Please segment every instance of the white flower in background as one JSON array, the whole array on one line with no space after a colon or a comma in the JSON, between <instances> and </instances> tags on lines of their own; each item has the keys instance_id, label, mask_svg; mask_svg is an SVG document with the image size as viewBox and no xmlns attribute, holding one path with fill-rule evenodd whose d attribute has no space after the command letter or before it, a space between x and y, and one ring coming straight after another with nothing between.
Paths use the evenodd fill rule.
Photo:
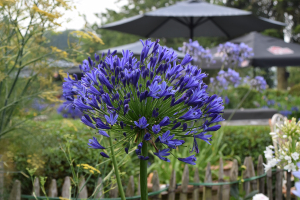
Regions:
<instances>
[{"instance_id":1,"label":"white flower in background","mask_svg":"<svg viewBox=\"0 0 300 200\"><path fill-rule=\"evenodd\" d=\"M287 135L283 135L283 138L287 138Z\"/></svg>"},{"instance_id":2,"label":"white flower in background","mask_svg":"<svg viewBox=\"0 0 300 200\"><path fill-rule=\"evenodd\" d=\"M274 149L274 146L273 145L269 145L268 148L273 149Z\"/></svg>"},{"instance_id":3,"label":"white flower in background","mask_svg":"<svg viewBox=\"0 0 300 200\"><path fill-rule=\"evenodd\" d=\"M269 164L273 167L277 165L276 164L280 161L278 159L274 158L272 159L267 163Z\"/></svg>"},{"instance_id":4,"label":"white flower in background","mask_svg":"<svg viewBox=\"0 0 300 200\"><path fill-rule=\"evenodd\" d=\"M258 193L260 194L257 194L253 196L253 200L269 200L269 198L263 194L262 193Z\"/></svg>"},{"instance_id":5,"label":"white flower in background","mask_svg":"<svg viewBox=\"0 0 300 200\"><path fill-rule=\"evenodd\" d=\"M296 162L299 158L299 153L295 152L291 154L291 156Z\"/></svg>"},{"instance_id":6,"label":"white flower in background","mask_svg":"<svg viewBox=\"0 0 300 200\"><path fill-rule=\"evenodd\" d=\"M268 147L267 146L265 152L264 150L265 157L268 161L269 160L273 158L273 153L272 149L271 149Z\"/></svg>"},{"instance_id":7,"label":"white flower in background","mask_svg":"<svg viewBox=\"0 0 300 200\"><path fill-rule=\"evenodd\" d=\"M267 164L265 164L263 163L265 171L266 172L273 167L277 165L276 164L280 161L275 158L271 158L273 159L268 160Z\"/></svg>"},{"instance_id":8,"label":"white flower in background","mask_svg":"<svg viewBox=\"0 0 300 200\"><path fill-rule=\"evenodd\" d=\"M271 137L275 138L276 136L277 138L277 134L274 132L270 132Z\"/></svg>"},{"instance_id":9,"label":"white flower in background","mask_svg":"<svg viewBox=\"0 0 300 200\"><path fill-rule=\"evenodd\" d=\"M263 163L265 172L266 173L269 169L273 168L272 167L269 162L268 164Z\"/></svg>"},{"instance_id":10,"label":"white flower in background","mask_svg":"<svg viewBox=\"0 0 300 200\"><path fill-rule=\"evenodd\" d=\"M284 158L287 162L288 160L288 163L291 163L292 161L290 156L285 156Z\"/></svg>"},{"instance_id":11,"label":"white flower in background","mask_svg":"<svg viewBox=\"0 0 300 200\"><path fill-rule=\"evenodd\" d=\"M284 167L285 170L288 170L288 172L295 171L296 171L296 167L294 163L290 163L285 166Z\"/></svg>"}]
</instances>

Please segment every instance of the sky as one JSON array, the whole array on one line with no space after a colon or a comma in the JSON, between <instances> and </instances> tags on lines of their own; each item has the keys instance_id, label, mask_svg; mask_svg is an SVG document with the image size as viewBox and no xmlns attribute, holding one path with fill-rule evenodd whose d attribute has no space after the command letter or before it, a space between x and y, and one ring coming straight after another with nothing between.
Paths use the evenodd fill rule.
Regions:
<instances>
[{"instance_id":1,"label":"sky","mask_svg":"<svg viewBox=\"0 0 300 200\"><path fill-rule=\"evenodd\" d=\"M76 30L83 28L85 22L82 16L79 15L85 14L88 22L92 24L92 23L96 22L100 25L100 20L93 14L96 13L102 13L107 9L105 8L112 9L118 11L122 5L126 4L127 2L126 0L122 0L118 3L115 3L115 0L74 0L74 5L77 7L71 11L67 11L65 12L63 17L64 21L70 20L69 22L65 22L61 24L63 25L56 30L59 31L63 31L67 29L78 29Z\"/></svg>"}]
</instances>

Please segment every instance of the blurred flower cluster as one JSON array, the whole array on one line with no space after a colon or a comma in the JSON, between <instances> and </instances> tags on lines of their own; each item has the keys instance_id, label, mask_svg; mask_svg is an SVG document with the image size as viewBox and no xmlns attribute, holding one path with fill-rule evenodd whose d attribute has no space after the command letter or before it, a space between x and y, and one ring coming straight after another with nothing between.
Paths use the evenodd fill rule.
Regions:
<instances>
[{"instance_id":1,"label":"blurred flower cluster","mask_svg":"<svg viewBox=\"0 0 300 200\"><path fill-rule=\"evenodd\" d=\"M142 145L148 145L152 148L153 154L163 161L171 162L166 156L170 155L171 151L184 144L187 138L192 138L193 144L191 152L199 153L197 141L202 140L209 143L212 136L206 133L217 130L221 127L217 123L224 120L221 115L224 108L222 99L216 95L209 95L207 91L207 85L201 80L207 76L197 67L189 64L193 58L188 54L181 60L177 59L176 53L159 45L158 41L142 40L143 48L139 60L128 50L122 50L122 57L117 56L115 51L102 56L96 55L94 61L90 57L80 65L83 75L80 81L76 76L66 78L63 87L63 95L69 105L80 110L84 113L81 121L88 126L97 131L98 135L89 140L90 148L103 150L107 148L100 144L97 137L114 137L116 141L115 145L123 148L125 153L128 153L130 148L134 148L139 159L146 160L150 157L142 155ZM178 158L178 160L190 164L195 164L195 154L185 158ZM110 157L105 152L101 152L102 157Z\"/></svg>"},{"instance_id":2,"label":"blurred flower cluster","mask_svg":"<svg viewBox=\"0 0 300 200\"><path fill-rule=\"evenodd\" d=\"M261 76L257 76L253 78L251 78L248 76L247 76L243 78L243 84L246 85L247 85L256 90L261 92L267 89L267 83L265 79Z\"/></svg>"},{"instance_id":3,"label":"blurred flower cluster","mask_svg":"<svg viewBox=\"0 0 300 200\"><path fill-rule=\"evenodd\" d=\"M190 38L188 43L186 42L183 43L183 47L180 47L179 50L183 52L185 54L189 54L193 56L194 61L198 61L198 62L207 64L208 66L211 64L215 63L215 60L213 60L213 57L209 49L206 49L201 46L198 42L199 41L193 41Z\"/></svg>"},{"instance_id":4,"label":"blurred flower cluster","mask_svg":"<svg viewBox=\"0 0 300 200\"><path fill-rule=\"evenodd\" d=\"M234 70L233 70L230 68L229 67L227 71L221 70L219 71L217 76L215 78L213 77L210 78L210 85L213 89L218 90L227 90L229 86L231 86L236 87L240 85L241 81L242 78L240 77L239 73Z\"/></svg>"},{"instance_id":5,"label":"blurred flower cluster","mask_svg":"<svg viewBox=\"0 0 300 200\"><path fill-rule=\"evenodd\" d=\"M243 66L243 62L246 61L254 55L253 53L253 49L251 48L247 45L243 43L237 44L229 42L224 43L226 44L219 44L217 54L218 56L222 57L222 61L227 67L227 65L232 66L236 66L240 67Z\"/></svg>"},{"instance_id":6,"label":"blurred flower cluster","mask_svg":"<svg viewBox=\"0 0 300 200\"><path fill-rule=\"evenodd\" d=\"M228 104L230 100L226 94L224 93L231 87L237 87L241 85L247 86L251 89L253 89L261 92L265 90L267 88L267 84L264 78L260 76L256 76L256 77L252 79L248 76L244 77L240 77L240 74L236 71L228 67L227 71L221 70L219 71L217 76L215 77L211 77L210 80L209 91L210 91L219 95L223 97L224 99L225 104Z\"/></svg>"},{"instance_id":7,"label":"blurred flower cluster","mask_svg":"<svg viewBox=\"0 0 300 200\"><path fill-rule=\"evenodd\" d=\"M268 146L264 152L265 157L267 161L267 164L264 164L265 168L265 172L275 166L282 168L289 171L296 171L296 163L299 162L300 142L299 144L300 132L300 121L296 122L296 118L292 118L292 120L285 119L284 123L278 127L278 131L270 133L274 142L274 146Z\"/></svg>"}]
</instances>

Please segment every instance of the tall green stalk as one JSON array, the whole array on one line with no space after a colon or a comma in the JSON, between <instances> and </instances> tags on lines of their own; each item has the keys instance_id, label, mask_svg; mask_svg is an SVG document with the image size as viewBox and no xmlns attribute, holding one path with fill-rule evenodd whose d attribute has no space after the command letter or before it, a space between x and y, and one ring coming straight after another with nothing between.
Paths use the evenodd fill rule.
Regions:
<instances>
[{"instance_id":1,"label":"tall green stalk","mask_svg":"<svg viewBox=\"0 0 300 200\"><path fill-rule=\"evenodd\" d=\"M148 200L148 196L147 179L147 160L144 160L140 159L140 182L141 196L141 200ZM145 157L149 155L148 154L147 144L145 141L142 146L142 148L141 155Z\"/></svg>"},{"instance_id":2,"label":"tall green stalk","mask_svg":"<svg viewBox=\"0 0 300 200\"><path fill-rule=\"evenodd\" d=\"M125 200L125 196L121 181L119 173L118 167L115 156L114 151L112 140L112 139L113 138L109 137L110 146L111 150L111 157L114 169L115 169L115 174L117 182L119 193L122 200Z\"/></svg>"}]
</instances>

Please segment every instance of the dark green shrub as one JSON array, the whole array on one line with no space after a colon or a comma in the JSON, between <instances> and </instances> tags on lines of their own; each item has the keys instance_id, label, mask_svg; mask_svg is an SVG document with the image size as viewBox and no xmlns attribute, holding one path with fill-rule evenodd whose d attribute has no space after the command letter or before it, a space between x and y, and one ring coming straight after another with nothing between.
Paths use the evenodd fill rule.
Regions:
<instances>
[{"instance_id":1,"label":"dark green shrub","mask_svg":"<svg viewBox=\"0 0 300 200\"><path fill-rule=\"evenodd\" d=\"M269 134L270 130L269 126L228 126L223 128L224 132L223 141L227 145L222 153L225 155L231 155L238 156L241 162L244 162L245 157L250 156L252 157L256 166L258 157L260 154L263 155L263 152L268 145L272 145L272 140Z\"/></svg>"}]
</instances>

